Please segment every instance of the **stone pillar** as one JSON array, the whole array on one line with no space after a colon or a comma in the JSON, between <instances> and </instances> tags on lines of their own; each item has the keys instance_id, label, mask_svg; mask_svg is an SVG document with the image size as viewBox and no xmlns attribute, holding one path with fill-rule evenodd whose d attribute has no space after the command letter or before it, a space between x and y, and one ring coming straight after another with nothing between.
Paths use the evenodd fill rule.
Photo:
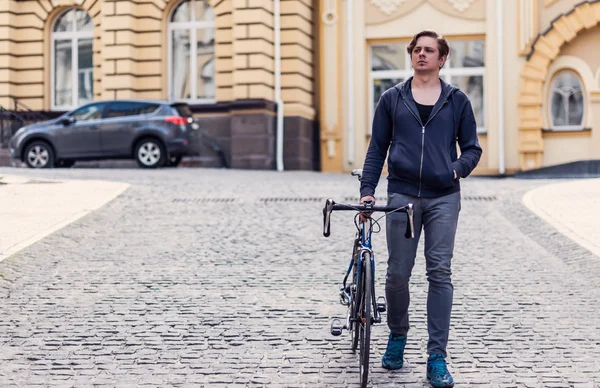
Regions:
<instances>
[{"instance_id":1,"label":"stone pillar","mask_svg":"<svg viewBox=\"0 0 600 388\"><path fill-rule=\"evenodd\" d=\"M48 43L45 38L45 18L48 14L35 2L0 1L0 8L0 53L0 104L3 108L11 110L15 108L13 98L17 98L28 106L35 110L43 110L44 94L44 45Z\"/></svg>"},{"instance_id":2,"label":"stone pillar","mask_svg":"<svg viewBox=\"0 0 600 388\"><path fill-rule=\"evenodd\" d=\"M234 0L232 13L233 54L233 98L235 102L231 107L231 168L275 169L275 109L272 102L260 103L258 101L274 101L273 89L274 85L273 2L268 0ZM257 109L246 109L252 105Z\"/></svg>"},{"instance_id":3,"label":"stone pillar","mask_svg":"<svg viewBox=\"0 0 600 388\"><path fill-rule=\"evenodd\" d=\"M215 17L215 64L216 62L215 73L216 101L223 102L233 100L233 42L232 21L233 5L232 1L211 1L211 5L214 7Z\"/></svg>"},{"instance_id":4,"label":"stone pillar","mask_svg":"<svg viewBox=\"0 0 600 388\"><path fill-rule=\"evenodd\" d=\"M103 7L102 34L102 49L101 60L103 79L102 99L141 98L157 99L163 97L161 78L161 60L163 53L161 33L162 29L162 11L156 7L129 2L106 2Z\"/></svg>"},{"instance_id":5,"label":"stone pillar","mask_svg":"<svg viewBox=\"0 0 600 388\"><path fill-rule=\"evenodd\" d=\"M9 27L15 24L15 9L19 4L14 2L4 1L0 3L0 18L4 21L0 27L0 39L2 39L0 46L0 96L0 106L6 109L12 109L10 97L13 93L11 81L12 77L12 71L15 67L16 58L10 55L14 46L13 42L15 39L14 34L16 31ZM40 40L44 37L39 36Z\"/></svg>"},{"instance_id":6,"label":"stone pillar","mask_svg":"<svg viewBox=\"0 0 600 388\"><path fill-rule=\"evenodd\" d=\"M319 50L320 56L319 60L320 70L320 107L321 169L325 172L338 172L342 170L341 110L340 106L342 99L340 94L341 78L341 47L341 35L339 18L340 14L340 0L320 0L319 5L318 22L320 27L319 34Z\"/></svg>"},{"instance_id":7,"label":"stone pillar","mask_svg":"<svg viewBox=\"0 0 600 388\"><path fill-rule=\"evenodd\" d=\"M310 0L282 0L281 5L281 60L281 95L284 102L284 170L310 170L319 168L317 159L318 151L314 148L318 140L318 135L314 120L316 114L314 106L315 76L316 70L312 65L315 61L315 45L314 39L316 27L310 21L315 20L316 13L315 6Z\"/></svg>"},{"instance_id":8,"label":"stone pillar","mask_svg":"<svg viewBox=\"0 0 600 388\"><path fill-rule=\"evenodd\" d=\"M275 169L276 165L275 156L276 152L275 147L275 104L269 101L263 100L238 100L233 103L231 109L231 167L242 169L263 169L270 170Z\"/></svg>"}]
</instances>

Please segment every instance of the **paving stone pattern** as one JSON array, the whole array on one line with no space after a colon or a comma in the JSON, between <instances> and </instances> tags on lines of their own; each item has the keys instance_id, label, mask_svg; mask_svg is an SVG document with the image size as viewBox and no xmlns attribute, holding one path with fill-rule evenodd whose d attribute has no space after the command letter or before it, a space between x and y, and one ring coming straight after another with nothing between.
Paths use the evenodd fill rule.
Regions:
<instances>
[{"instance_id":1,"label":"paving stone pattern","mask_svg":"<svg viewBox=\"0 0 600 388\"><path fill-rule=\"evenodd\" d=\"M345 315L336 295L349 261L354 228L351 213L334 213L331 238L322 237L322 205L327 196L342 201L358 195L357 179L348 175L302 172L288 173L194 169L165 169L161 171L81 169L41 171L0 169L0 173L23 174L47 178L104 179L130 182L132 186L125 193L102 208L0 263L0 387L46 386L69 387L97 386L208 387L358 387L358 357L349 350L349 336L332 337L329 332L330 318ZM571 242L525 209L519 201L525 191L549 182L471 177L463 181L463 201L453 266L454 302L449 348L449 366L459 387L600 387L600 259ZM388 339L385 323L373 327L370 384L374 387L425 387L426 331L425 305L427 290L422 243L411 281L411 325L404 369L390 373L379 366ZM378 294L383 295L386 263L384 219L382 232L374 236ZM377 193L385 193L386 183L383 179Z\"/></svg>"}]
</instances>

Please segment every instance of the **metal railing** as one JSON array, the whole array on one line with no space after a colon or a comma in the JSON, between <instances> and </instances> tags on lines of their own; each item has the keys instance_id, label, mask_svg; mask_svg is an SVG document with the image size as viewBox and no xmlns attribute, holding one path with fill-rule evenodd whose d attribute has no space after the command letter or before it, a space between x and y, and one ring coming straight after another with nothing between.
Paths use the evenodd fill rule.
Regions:
<instances>
[{"instance_id":1,"label":"metal railing","mask_svg":"<svg viewBox=\"0 0 600 388\"><path fill-rule=\"evenodd\" d=\"M9 140L17 131L20 128L28 123L28 120L17 113L13 111L0 106L0 146L7 149Z\"/></svg>"},{"instance_id":2,"label":"metal railing","mask_svg":"<svg viewBox=\"0 0 600 388\"><path fill-rule=\"evenodd\" d=\"M201 130L196 133L198 133L198 139L213 150L218 157L221 164L221 167L226 168L230 167L227 159L227 155L219 143L216 138Z\"/></svg>"},{"instance_id":3,"label":"metal railing","mask_svg":"<svg viewBox=\"0 0 600 388\"><path fill-rule=\"evenodd\" d=\"M47 114L37 111L35 111L29 107L29 106L22 102L17 98L16 97L12 97L14 106L14 111L25 112L27 112L27 115L32 118L36 121L45 121L50 119L51 117L50 118ZM19 110L19 107L23 109Z\"/></svg>"},{"instance_id":4,"label":"metal railing","mask_svg":"<svg viewBox=\"0 0 600 388\"><path fill-rule=\"evenodd\" d=\"M0 148L7 148L10 138L22 127L37 122L48 120L51 118L46 114L33 110L24 103L13 97L13 109L8 109L0 105Z\"/></svg>"}]
</instances>

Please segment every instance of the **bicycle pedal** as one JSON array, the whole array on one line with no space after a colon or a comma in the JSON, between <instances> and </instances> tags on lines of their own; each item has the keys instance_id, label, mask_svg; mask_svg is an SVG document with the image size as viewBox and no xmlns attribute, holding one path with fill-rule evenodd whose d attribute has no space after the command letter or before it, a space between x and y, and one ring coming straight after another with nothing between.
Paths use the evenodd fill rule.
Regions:
<instances>
[{"instance_id":1,"label":"bicycle pedal","mask_svg":"<svg viewBox=\"0 0 600 388\"><path fill-rule=\"evenodd\" d=\"M386 302L385 297L381 296L379 296L377 300L377 308L378 312L385 312L386 310Z\"/></svg>"},{"instance_id":2,"label":"bicycle pedal","mask_svg":"<svg viewBox=\"0 0 600 388\"><path fill-rule=\"evenodd\" d=\"M331 324L331 334L334 336L339 336L341 335L343 330L343 326L340 320L336 318L333 318Z\"/></svg>"}]
</instances>

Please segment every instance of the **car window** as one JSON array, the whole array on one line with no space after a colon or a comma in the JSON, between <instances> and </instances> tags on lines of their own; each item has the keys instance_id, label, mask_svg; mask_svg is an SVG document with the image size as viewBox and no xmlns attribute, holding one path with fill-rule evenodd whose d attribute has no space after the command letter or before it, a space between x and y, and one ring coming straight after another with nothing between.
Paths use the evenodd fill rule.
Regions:
<instances>
[{"instance_id":1,"label":"car window","mask_svg":"<svg viewBox=\"0 0 600 388\"><path fill-rule=\"evenodd\" d=\"M93 104L85 106L76 110L68 115L79 121L85 121L90 120L101 119L103 110L106 104L104 103L96 103L98 104Z\"/></svg>"},{"instance_id":2,"label":"car window","mask_svg":"<svg viewBox=\"0 0 600 388\"><path fill-rule=\"evenodd\" d=\"M141 103L140 114L149 114L154 112L158 109L160 105L158 104L145 103Z\"/></svg>"},{"instance_id":3,"label":"car window","mask_svg":"<svg viewBox=\"0 0 600 388\"><path fill-rule=\"evenodd\" d=\"M106 114L106 118L122 117L142 114L146 114L154 112L159 106L159 104L146 103L134 102L115 102L109 104Z\"/></svg>"},{"instance_id":4,"label":"car window","mask_svg":"<svg viewBox=\"0 0 600 388\"><path fill-rule=\"evenodd\" d=\"M193 115L189 105L185 104L174 104L170 106L173 108L175 114L184 117L192 117Z\"/></svg>"}]
</instances>

